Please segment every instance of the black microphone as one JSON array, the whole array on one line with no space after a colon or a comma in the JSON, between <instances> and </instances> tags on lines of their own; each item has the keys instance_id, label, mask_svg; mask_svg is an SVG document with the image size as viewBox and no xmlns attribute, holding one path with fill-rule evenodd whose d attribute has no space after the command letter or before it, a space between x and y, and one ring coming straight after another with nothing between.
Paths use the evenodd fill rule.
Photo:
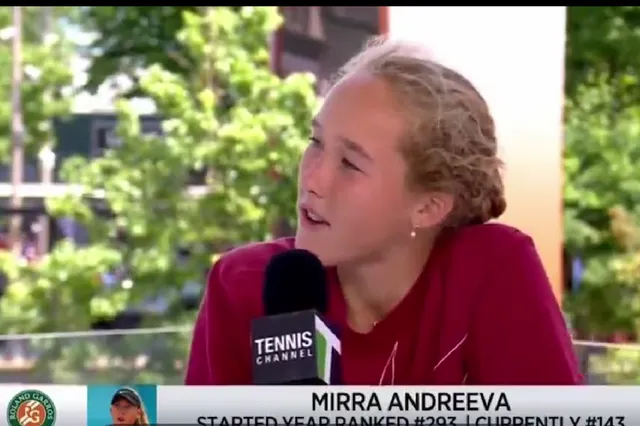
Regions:
<instances>
[{"instance_id":1,"label":"black microphone","mask_svg":"<svg viewBox=\"0 0 640 426\"><path fill-rule=\"evenodd\" d=\"M293 249L274 256L266 268L263 295L265 316L252 320L253 384L278 385L324 385L341 383L340 357L341 353L341 345L338 336L320 316L327 313L328 301L325 270L319 259L307 250Z\"/></svg>"}]
</instances>

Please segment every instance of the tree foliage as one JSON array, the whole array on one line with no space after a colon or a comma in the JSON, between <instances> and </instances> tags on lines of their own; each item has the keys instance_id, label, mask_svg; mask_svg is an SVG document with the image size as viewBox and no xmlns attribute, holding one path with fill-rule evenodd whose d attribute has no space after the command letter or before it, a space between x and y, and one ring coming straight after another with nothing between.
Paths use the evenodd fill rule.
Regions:
<instances>
[{"instance_id":1,"label":"tree foliage","mask_svg":"<svg viewBox=\"0 0 640 426\"><path fill-rule=\"evenodd\" d=\"M626 262L640 247L635 222L640 212L640 170L635 166L640 159L640 108L630 107L613 114L611 105L613 90L606 82L607 78L602 78L599 85L583 86L577 91L575 99L567 101L565 168L565 241L568 251L585 259L587 266L581 289L572 301L576 324L582 330L602 336L609 335L615 331L633 330L635 318L640 315L636 300L628 296L639 294L638 275L632 276L625 269Z\"/></svg>"},{"instance_id":2,"label":"tree foliage","mask_svg":"<svg viewBox=\"0 0 640 426\"><path fill-rule=\"evenodd\" d=\"M88 72L89 78L86 85L86 89L93 92L112 75L123 74L129 76L134 82L134 86L127 94L128 96L141 95L138 71L154 64L161 64L163 69L178 75L188 75L197 65L197 60L186 46L178 41L175 36L183 26L183 17L185 12L200 13L206 8L193 6L132 6L124 8L116 6L92 6L83 8L83 16L86 27L100 34L90 46L90 50L98 53L94 56Z\"/></svg>"},{"instance_id":3,"label":"tree foliage","mask_svg":"<svg viewBox=\"0 0 640 426\"><path fill-rule=\"evenodd\" d=\"M142 134L139 119L130 102L122 98L118 103L120 145L96 159L72 158L62 167L65 181L79 185L83 190L49 202L50 210L58 216L72 217L89 230L91 244L83 248L63 241L39 263L28 265L13 264L9 269L12 282L1 305L5 332L86 330L93 319L107 317L159 294L172 301L169 312L150 321L156 325L191 324L194 318L178 304L180 290L187 281L202 282L215 254L231 245L268 238L273 217L295 218L296 164L304 144L316 100L312 76L299 74L282 79L270 72L267 36L281 23L275 7L217 7L198 12L183 12L184 27L176 34L176 40L195 61L188 73L172 71L159 64L148 66L140 80L141 90L156 103L163 122L163 135ZM51 365L70 365L108 348L103 344L98 351L90 345L64 349L66 355L60 359L61 349L47 349L46 354L58 354L55 360L39 357L41 367L50 369ZM159 374L153 379L160 384L177 359L184 359L187 339L181 335L158 344L178 348L154 364ZM187 192L190 170L206 170L206 190L196 196ZM118 284L108 289L101 284L100 274L116 271L120 274ZM100 202L110 210L110 219L98 214L93 207L100 192L104 195ZM56 370L56 380L71 380L62 366ZM180 248L189 250L189 256L176 256ZM140 345L128 355L144 353ZM128 382L131 370L123 370Z\"/></svg>"},{"instance_id":4,"label":"tree foliage","mask_svg":"<svg viewBox=\"0 0 640 426\"><path fill-rule=\"evenodd\" d=\"M568 6L567 29L566 89L568 97L575 97L582 84L587 84L596 74L600 77L606 76L608 83L615 92L615 103L629 105L640 101L640 92L637 74L640 64L637 53L639 48L640 30L640 7L634 6Z\"/></svg>"},{"instance_id":5,"label":"tree foliage","mask_svg":"<svg viewBox=\"0 0 640 426\"><path fill-rule=\"evenodd\" d=\"M637 165L640 160L640 85L638 79L638 62L636 52L640 50L640 7L622 6L601 7L568 7L566 130L565 167L565 241L568 252L584 261L585 269L580 288L576 293L567 298L567 306L576 327L584 338L605 339L620 331L637 338L640 330L640 227L640 173ZM612 383L640 383L640 354L632 350L618 350L593 358L592 367L604 373L605 379Z\"/></svg>"},{"instance_id":6,"label":"tree foliage","mask_svg":"<svg viewBox=\"0 0 640 426\"><path fill-rule=\"evenodd\" d=\"M36 155L45 144L50 144L54 142L52 119L66 115L70 110L72 95L71 85L73 78L71 64L71 57L74 47L62 36L61 17L66 16L73 18L73 9L66 7L52 7L51 31L47 40L43 40L44 16L42 7L23 7L23 78L22 91L23 117L26 133L25 141L27 157ZM0 44L0 65L5 71L0 78L0 98L8 100L0 105L0 162L6 162L10 156L12 108L11 104L12 70L12 41L10 28L12 27L12 7L0 7L0 28L4 29L7 36Z\"/></svg>"}]
</instances>

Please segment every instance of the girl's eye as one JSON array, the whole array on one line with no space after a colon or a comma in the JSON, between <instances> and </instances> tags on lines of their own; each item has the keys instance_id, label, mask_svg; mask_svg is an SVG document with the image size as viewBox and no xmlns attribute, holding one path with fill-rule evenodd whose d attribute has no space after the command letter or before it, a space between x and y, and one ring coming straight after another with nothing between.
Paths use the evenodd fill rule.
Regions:
<instances>
[{"instance_id":1,"label":"girl's eye","mask_svg":"<svg viewBox=\"0 0 640 426\"><path fill-rule=\"evenodd\" d=\"M342 168L343 167L347 169L357 171L362 171L357 166L347 159L343 158L341 161ZM314 137L310 137L309 140L311 146L315 148L322 149L322 143L318 138Z\"/></svg>"},{"instance_id":2,"label":"girl's eye","mask_svg":"<svg viewBox=\"0 0 640 426\"><path fill-rule=\"evenodd\" d=\"M342 165L347 168L350 169L357 171L360 171L360 169L347 159L342 159Z\"/></svg>"},{"instance_id":3,"label":"girl's eye","mask_svg":"<svg viewBox=\"0 0 640 426\"><path fill-rule=\"evenodd\" d=\"M312 146L319 147L321 146L321 143L319 139L314 137L310 137L309 140L309 141Z\"/></svg>"}]
</instances>

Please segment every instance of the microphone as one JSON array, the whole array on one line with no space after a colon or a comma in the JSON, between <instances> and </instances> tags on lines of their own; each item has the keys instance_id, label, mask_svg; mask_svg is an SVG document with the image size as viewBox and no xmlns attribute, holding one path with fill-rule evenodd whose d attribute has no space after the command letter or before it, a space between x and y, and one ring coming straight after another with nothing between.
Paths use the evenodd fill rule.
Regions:
<instances>
[{"instance_id":1,"label":"microphone","mask_svg":"<svg viewBox=\"0 0 640 426\"><path fill-rule=\"evenodd\" d=\"M260 385L325 385L341 383L341 371L340 366L341 344L337 335L321 317L328 310L328 298L326 284L326 275L323 265L317 257L307 250L293 249L274 256L266 268L263 295L265 316L252 320L252 329L253 383Z\"/></svg>"}]
</instances>

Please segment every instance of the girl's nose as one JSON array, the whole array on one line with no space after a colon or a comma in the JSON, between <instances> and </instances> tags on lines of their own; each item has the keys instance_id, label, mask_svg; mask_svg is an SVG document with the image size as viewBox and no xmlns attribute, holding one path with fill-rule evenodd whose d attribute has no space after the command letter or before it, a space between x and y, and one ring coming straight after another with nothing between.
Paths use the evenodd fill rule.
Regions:
<instances>
[{"instance_id":1,"label":"girl's nose","mask_svg":"<svg viewBox=\"0 0 640 426\"><path fill-rule=\"evenodd\" d=\"M329 161L323 152L304 162L301 176L302 178L302 188L307 191L312 193L320 198L324 198L330 185L331 179L332 179Z\"/></svg>"}]
</instances>

